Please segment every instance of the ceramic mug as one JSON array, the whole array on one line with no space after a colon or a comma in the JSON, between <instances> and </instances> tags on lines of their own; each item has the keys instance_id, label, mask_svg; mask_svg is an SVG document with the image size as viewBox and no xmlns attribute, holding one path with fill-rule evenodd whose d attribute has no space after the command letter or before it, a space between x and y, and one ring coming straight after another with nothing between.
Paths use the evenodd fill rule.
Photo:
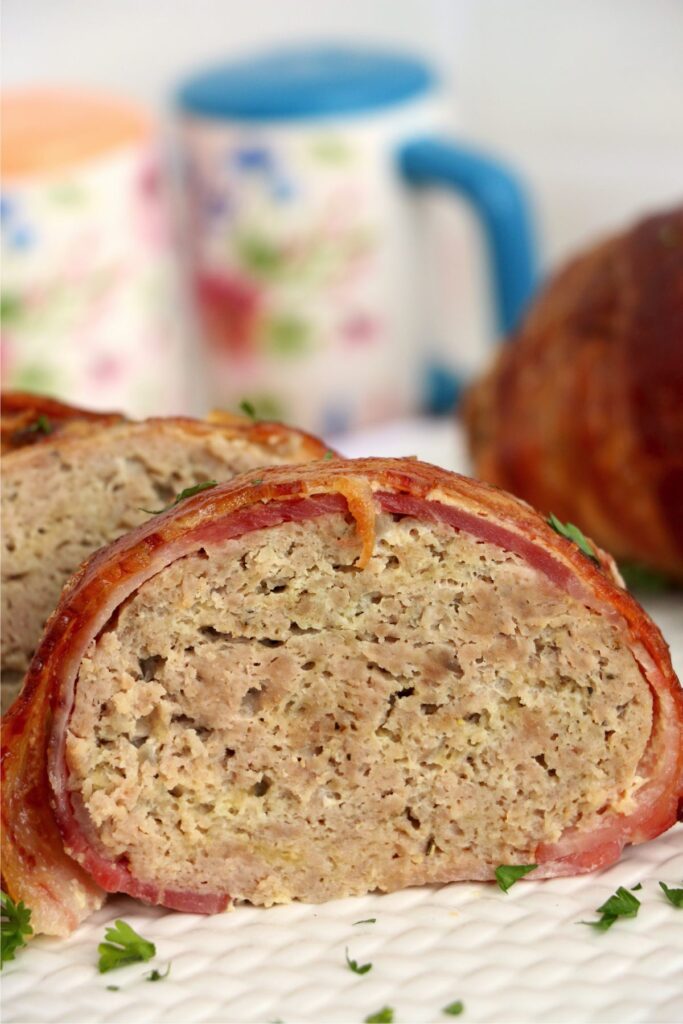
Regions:
<instances>
[{"instance_id":1,"label":"ceramic mug","mask_svg":"<svg viewBox=\"0 0 683 1024\"><path fill-rule=\"evenodd\" d=\"M44 393L95 409L119 409L133 415L167 414L187 411L180 333L170 298L174 287L173 256L162 198L159 159L152 123L144 112L118 98L52 89L30 89L3 95L3 121L1 223L2 262L2 387Z\"/></svg>"},{"instance_id":2,"label":"ceramic mug","mask_svg":"<svg viewBox=\"0 0 683 1024\"><path fill-rule=\"evenodd\" d=\"M279 417L320 433L333 433L449 401L457 390L446 361L425 346L416 279L427 270L416 257L419 206L413 200L417 189L433 187L454 192L470 204L481 224L488 251L493 302L501 335L512 329L534 286L534 257L529 211L522 188L509 169L442 134L446 116L433 70L414 57L370 49L323 47L280 50L199 73L182 84L178 92L182 179L181 195L185 259L212 405L234 406L246 398L260 415Z\"/></svg>"}]
</instances>

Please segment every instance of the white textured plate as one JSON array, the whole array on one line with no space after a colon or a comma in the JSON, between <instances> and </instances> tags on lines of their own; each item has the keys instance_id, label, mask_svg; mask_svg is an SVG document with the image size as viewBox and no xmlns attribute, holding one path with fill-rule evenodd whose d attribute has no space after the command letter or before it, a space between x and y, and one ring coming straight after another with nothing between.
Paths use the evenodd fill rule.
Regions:
<instances>
[{"instance_id":1,"label":"white textured plate","mask_svg":"<svg viewBox=\"0 0 683 1024\"><path fill-rule=\"evenodd\" d=\"M4 1024L190 1022L310 1022L316 1024L359 1022L385 1006L393 1007L397 1024L459 1020L464 1022L683 1022L683 912L667 903L657 883L683 884L683 825L653 842L627 850L619 865L589 876L538 883L525 881L504 894L492 885L464 883L333 902L320 906L295 905L266 910L241 906L232 913L206 918L147 908L125 898L113 899L68 941L37 938L2 973ZM436 430L415 422L341 445L348 454L410 452L455 469L462 463L450 424ZM106 925L121 916L158 946L154 962L132 966L101 976L96 971L97 949ZM599 933L578 922L595 918L595 909L620 885L631 886L643 882L638 918L617 922L608 933ZM647 605L669 639L679 675L683 670L683 597L651 600ZM374 966L365 976L355 976L345 964L345 948L353 959ZM153 984L143 978L153 966L163 969L171 963L169 978ZM466 1005L460 1018L447 1017L440 1009L458 999ZM376 924L353 924L374 917Z\"/></svg>"}]
</instances>

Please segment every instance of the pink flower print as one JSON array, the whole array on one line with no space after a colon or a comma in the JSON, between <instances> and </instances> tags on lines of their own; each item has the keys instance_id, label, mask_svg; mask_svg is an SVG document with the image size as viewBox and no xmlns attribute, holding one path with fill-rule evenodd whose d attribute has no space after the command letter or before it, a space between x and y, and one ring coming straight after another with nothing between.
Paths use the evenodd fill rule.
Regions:
<instances>
[{"instance_id":1,"label":"pink flower print","mask_svg":"<svg viewBox=\"0 0 683 1024\"><path fill-rule=\"evenodd\" d=\"M125 372L125 362L120 358L110 354L102 353L91 360L88 369L88 376L91 382L96 385L102 387L110 386L118 382Z\"/></svg>"},{"instance_id":2,"label":"pink flower print","mask_svg":"<svg viewBox=\"0 0 683 1024\"><path fill-rule=\"evenodd\" d=\"M331 234L344 234L348 231L350 223L357 222L359 216L366 205L366 197L363 191L353 179L349 179L341 184L328 198L323 211L323 216L327 231Z\"/></svg>"},{"instance_id":3,"label":"pink flower print","mask_svg":"<svg viewBox=\"0 0 683 1024\"><path fill-rule=\"evenodd\" d=\"M341 330L346 343L353 346L362 346L374 343L381 331L381 326L378 320L370 315L362 312L358 312L350 316L343 322Z\"/></svg>"},{"instance_id":4,"label":"pink flower print","mask_svg":"<svg viewBox=\"0 0 683 1024\"><path fill-rule=\"evenodd\" d=\"M217 349L227 351L237 357L247 357L254 349L261 321L262 304L260 291L247 279L215 274L200 274L195 280L195 294L200 317L206 338Z\"/></svg>"},{"instance_id":5,"label":"pink flower print","mask_svg":"<svg viewBox=\"0 0 683 1024\"><path fill-rule=\"evenodd\" d=\"M0 378L3 387L10 387L15 366L15 350L11 340L7 336L5 332L0 335Z\"/></svg>"},{"instance_id":6,"label":"pink flower print","mask_svg":"<svg viewBox=\"0 0 683 1024\"><path fill-rule=\"evenodd\" d=\"M158 198L160 191L160 169L156 160L151 160L144 163L139 178L139 188L143 198L154 199Z\"/></svg>"},{"instance_id":7,"label":"pink flower print","mask_svg":"<svg viewBox=\"0 0 683 1024\"><path fill-rule=\"evenodd\" d=\"M145 157L137 176L136 187L133 196L133 215L135 228L140 240L151 248L159 248L165 244L169 234L164 204L161 173L158 161L155 157Z\"/></svg>"}]
</instances>

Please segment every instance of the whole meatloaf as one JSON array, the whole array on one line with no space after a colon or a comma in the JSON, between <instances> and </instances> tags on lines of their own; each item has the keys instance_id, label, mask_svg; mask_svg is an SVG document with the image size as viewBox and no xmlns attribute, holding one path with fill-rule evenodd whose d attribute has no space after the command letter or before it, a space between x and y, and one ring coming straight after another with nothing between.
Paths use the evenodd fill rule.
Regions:
<instances>
[{"instance_id":1,"label":"whole meatloaf","mask_svg":"<svg viewBox=\"0 0 683 1024\"><path fill-rule=\"evenodd\" d=\"M520 495L536 507L578 524L620 560L641 562L683 581L683 207L646 219L630 230L587 251L561 270L540 294L517 338L504 348L490 373L471 390L464 407L476 475Z\"/></svg>"},{"instance_id":2,"label":"whole meatloaf","mask_svg":"<svg viewBox=\"0 0 683 1024\"><path fill-rule=\"evenodd\" d=\"M234 900L266 905L297 899L312 901L424 883L491 879L498 864L537 865L530 878L547 878L590 871L615 862L625 844L649 840L673 825L683 788L683 696L659 630L615 579L608 556L588 557L526 505L484 485L411 460L370 459L256 471L190 498L97 553L70 582L45 632L21 694L3 723L3 872L10 894L31 906L38 931L66 934L102 901L105 891L122 892L179 910L216 913Z\"/></svg>"},{"instance_id":3,"label":"whole meatloaf","mask_svg":"<svg viewBox=\"0 0 683 1024\"><path fill-rule=\"evenodd\" d=\"M56 605L62 586L84 559L97 549L150 517L144 509L157 509L170 503L178 493L208 480L227 480L248 469L273 464L306 462L324 456L325 445L311 436L284 426L218 412L212 422L189 419L151 419L139 422L128 421L119 415L92 413L35 396L14 393L2 395L2 624L1 660L6 687L8 673L25 671L47 618Z\"/></svg>"}]
</instances>

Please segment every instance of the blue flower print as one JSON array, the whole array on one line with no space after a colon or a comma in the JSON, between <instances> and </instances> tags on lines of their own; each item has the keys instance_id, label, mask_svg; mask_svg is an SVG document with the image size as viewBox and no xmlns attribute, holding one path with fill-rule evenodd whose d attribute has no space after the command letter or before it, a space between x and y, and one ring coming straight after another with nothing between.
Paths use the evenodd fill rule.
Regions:
<instances>
[{"instance_id":1,"label":"blue flower print","mask_svg":"<svg viewBox=\"0 0 683 1024\"><path fill-rule=\"evenodd\" d=\"M238 169L247 172L256 172L271 171L273 167L273 161L271 152L264 147L256 146L248 146L235 151L231 155L234 162Z\"/></svg>"}]
</instances>

